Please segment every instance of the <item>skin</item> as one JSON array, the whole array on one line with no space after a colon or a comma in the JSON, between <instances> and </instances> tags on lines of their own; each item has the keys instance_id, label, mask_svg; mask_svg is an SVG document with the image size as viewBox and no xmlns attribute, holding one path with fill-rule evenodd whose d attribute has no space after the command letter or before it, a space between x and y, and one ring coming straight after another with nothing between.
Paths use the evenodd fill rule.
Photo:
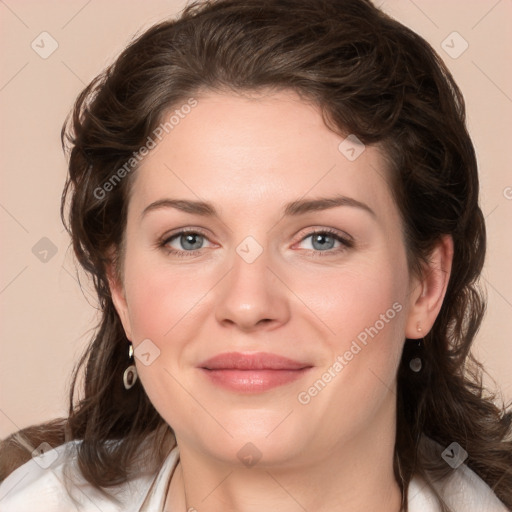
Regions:
<instances>
[{"instance_id":1,"label":"skin","mask_svg":"<svg viewBox=\"0 0 512 512\"><path fill-rule=\"evenodd\" d=\"M210 93L197 96L198 105L150 152L137 172L129 204L122 275L110 274L112 296L128 338L136 347L147 338L160 350L160 355L147 366L136 360L140 380L156 409L175 431L181 457L167 496L166 509L181 512L193 507L198 511L322 511L400 510L401 495L392 468L395 433L396 374L405 338L422 338L432 326L441 307L449 277L453 252L452 238L444 236L432 254L431 263L419 280L408 273L400 217L388 187L386 162L379 148L367 146L357 160L349 161L337 148L345 137L326 128L318 109L300 99L293 91L248 95ZM258 394L244 394L218 388L196 368L200 361L226 351L270 352L309 363L314 367L303 378ZM298 394L311 387L365 329L371 326L396 303L403 307L306 405L298 402ZM283 217L284 204L300 199L330 197L338 193L369 205L375 215L354 206L340 206L293 217ZM161 207L141 216L148 204L167 198L210 201L220 214L218 219ZM323 249L308 235L326 228L334 229L341 237L352 236L355 246L336 251L343 244L329 237ZM253 236L263 252L250 264L235 251L247 236ZM157 241L184 228L199 229L206 234L187 244L187 238L177 236L162 248ZM236 454L250 441L262 458L250 468L243 464ZM172 250L190 251L200 246L197 254L181 257L168 253Z\"/></svg>"}]
</instances>

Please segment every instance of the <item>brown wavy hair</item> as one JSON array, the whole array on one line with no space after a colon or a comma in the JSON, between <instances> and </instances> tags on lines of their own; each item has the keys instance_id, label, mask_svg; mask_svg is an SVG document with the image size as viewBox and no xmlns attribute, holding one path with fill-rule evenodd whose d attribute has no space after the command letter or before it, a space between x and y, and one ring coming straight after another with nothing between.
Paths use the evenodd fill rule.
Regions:
<instances>
[{"instance_id":1,"label":"brown wavy hair","mask_svg":"<svg viewBox=\"0 0 512 512\"><path fill-rule=\"evenodd\" d=\"M156 470L176 441L171 428L155 410L139 381L128 393L123 386L123 373L128 365L128 341L112 301L106 270L111 262L122 275L123 243L130 188L135 171L103 195L97 192L138 151L169 111L204 91L293 90L320 108L327 126L341 134L354 133L362 142L382 147L391 166L391 188L403 222L409 270L418 276L440 236L450 234L454 241L453 267L442 308L423 345L424 369L416 375L408 366L416 341L406 339L397 378L397 429L394 462L395 476L407 502L407 486L415 473L430 482L452 470L439 455L443 448L455 441L469 453L466 464L478 474L507 506L512 507L512 413L483 391L481 366L469 352L485 311L485 297L478 284L486 249L485 223L479 204L479 184L475 151L466 127L464 98L444 63L425 40L365 0L216 0L191 3L176 19L160 22L136 37L117 59L82 91L62 129L62 146L69 154L69 175L62 195L61 214L79 263L92 278L98 297L102 316L92 341L75 368L69 399L69 417L25 429L2 441L2 478L30 457L18 440L20 435L35 445L43 440L54 446L76 438L79 467L85 478L98 489L124 483L137 469L135 462L140 444L148 443ZM82 399L73 400L80 368L85 370ZM449 510L437 493L442 509Z\"/></svg>"}]
</instances>

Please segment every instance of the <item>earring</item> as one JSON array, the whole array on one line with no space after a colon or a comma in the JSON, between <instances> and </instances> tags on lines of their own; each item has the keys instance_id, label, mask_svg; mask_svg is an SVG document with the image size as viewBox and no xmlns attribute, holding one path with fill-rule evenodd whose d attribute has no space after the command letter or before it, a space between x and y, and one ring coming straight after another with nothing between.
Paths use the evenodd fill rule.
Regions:
<instances>
[{"instance_id":1,"label":"earring","mask_svg":"<svg viewBox=\"0 0 512 512\"><path fill-rule=\"evenodd\" d=\"M417 331L420 332L422 331L422 327L421 329L420 324L418 321L417 327Z\"/></svg>"},{"instance_id":2,"label":"earring","mask_svg":"<svg viewBox=\"0 0 512 512\"><path fill-rule=\"evenodd\" d=\"M416 356L410 360L409 365L410 368L413 372L418 373L422 370L423 364L421 357L423 350L423 340L418 338L417 342L417 346L414 351Z\"/></svg>"},{"instance_id":3,"label":"earring","mask_svg":"<svg viewBox=\"0 0 512 512\"><path fill-rule=\"evenodd\" d=\"M133 386L137 380L138 376L136 365L132 364L126 368L123 375L123 381L125 389L128 390L133 387ZM133 355L133 347L130 343L129 350L129 359L132 359Z\"/></svg>"}]
</instances>

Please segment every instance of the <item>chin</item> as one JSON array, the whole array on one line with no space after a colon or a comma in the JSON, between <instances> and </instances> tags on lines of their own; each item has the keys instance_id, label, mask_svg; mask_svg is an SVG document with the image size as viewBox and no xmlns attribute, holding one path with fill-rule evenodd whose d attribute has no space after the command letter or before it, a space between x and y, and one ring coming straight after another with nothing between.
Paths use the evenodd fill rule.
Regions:
<instances>
[{"instance_id":1,"label":"chin","mask_svg":"<svg viewBox=\"0 0 512 512\"><path fill-rule=\"evenodd\" d=\"M234 464L251 467L257 464L260 467L282 466L304 454L305 448L310 442L303 425L295 425L297 418L292 419L293 413L286 417L289 411L285 414L273 412L266 414L254 409L250 414L242 413L234 414L232 418L217 418L230 434L223 430L221 435L204 437L204 433L198 441L211 456L230 465Z\"/></svg>"}]
</instances>

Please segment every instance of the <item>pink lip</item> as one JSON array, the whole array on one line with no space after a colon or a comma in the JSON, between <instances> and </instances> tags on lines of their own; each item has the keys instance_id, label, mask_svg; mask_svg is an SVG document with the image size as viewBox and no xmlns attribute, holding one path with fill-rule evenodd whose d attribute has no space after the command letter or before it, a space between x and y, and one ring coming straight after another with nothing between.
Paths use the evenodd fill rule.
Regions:
<instances>
[{"instance_id":1,"label":"pink lip","mask_svg":"<svg viewBox=\"0 0 512 512\"><path fill-rule=\"evenodd\" d=\"M198 365L199 369L215 384L234 391L247 392L261 392L293 381L303 376L313 365L304 363L270 353L261 353L245 354L232 352L220 354L203 362Z\"/></svg>"}]
</instances>

